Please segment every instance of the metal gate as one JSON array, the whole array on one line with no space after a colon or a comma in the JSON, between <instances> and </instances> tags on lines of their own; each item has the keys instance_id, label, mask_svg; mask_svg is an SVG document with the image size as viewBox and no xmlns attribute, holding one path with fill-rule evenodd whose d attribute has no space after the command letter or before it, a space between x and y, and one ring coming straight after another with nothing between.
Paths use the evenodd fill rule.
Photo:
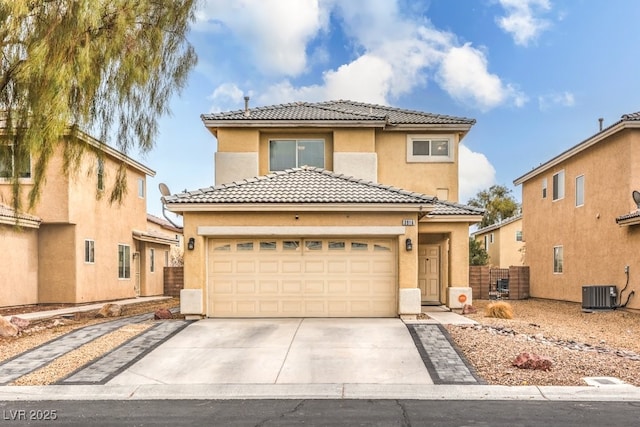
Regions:
<instances>
[{"instance_id":1,"label":"metal gate","mask_svg":"<svg viewBox=\"0 0 640 427\"><path fill-rule=\"evenodd\" d=\"M509 299L509 269L491 268L489 272L489 299Z\"/></svg>"}]
</instances>

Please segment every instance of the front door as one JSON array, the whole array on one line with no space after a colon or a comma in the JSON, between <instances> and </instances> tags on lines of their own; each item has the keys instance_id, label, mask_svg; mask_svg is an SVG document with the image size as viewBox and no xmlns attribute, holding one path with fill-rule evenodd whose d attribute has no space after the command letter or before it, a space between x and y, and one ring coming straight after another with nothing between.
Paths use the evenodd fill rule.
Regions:
<instances>
[{"instance_id":1,"label":"front door","mask_svg":"<svg viewBox=\"0 0 640 427\"><path fill-rule=\"evenodd\" d=\"M421 290L421 299L423 303L430 304L440 304L440 249L439 245L419 245L418 257L419 267L418 276L419 286Z\"/></svg>"},{"instance_id":2,"label":"front door","mask_svg":"<svg viewBox=\"0 0 640 427\"><path fill-rule=\"evenodd\" d=\"M134 263L134 290L136 297L140 296L141 283L140 260L141 254L140 252L136 252L133 257Z\"/></svg>"}]
</instances>

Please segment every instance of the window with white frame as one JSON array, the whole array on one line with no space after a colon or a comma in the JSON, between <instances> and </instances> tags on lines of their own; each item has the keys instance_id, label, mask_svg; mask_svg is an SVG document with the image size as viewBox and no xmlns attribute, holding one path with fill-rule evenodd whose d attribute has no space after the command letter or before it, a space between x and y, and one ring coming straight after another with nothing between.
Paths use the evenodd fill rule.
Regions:
<instances>
[{"instance_id":1,"label":"window with white frame","mask_svg":"<svg viewBox=\"0 0 640 427\"><path fill-rule=\"evenodd\" d=\"M155 251L152 247L149 252L150 256L150 272L155 272Z\"/></svg>"},{"instance_id":2,"label":"window with white frame","mask_svg":"<svg viewBox=\"0 0 640 427\"><path fill-rule=\"evenodd\" d=\"M454 162L454 151L453 136L449 135L407 135L407 162L411 163L424 162Z\"/></svg>"},{"instance_id":3,"label":"window with white frame","mask_svg":"<svg viewBox=\"0 0 640 427\"><path fill-rule=\"evenodd\" d=\"M118 247L118 275L119 279L129 279L131 276L131 254L129 245L119 244Z\"/></svg>"},{"instance_id":4,"label":"window with white frame","mask_svg":"<svg viewBox=\"0 0 640 427\"><path fill-rule=\"evenodd\" d=\"M138 181L138 194L139 198L144 198L145 196L145 181L143 178L139 178Z\"/></svg>"},{"instance_id":5,"label":"window with white frame","mask_svg":"<svg viewBox=\"0 0 640 427\"><path fill-rule=\"evenodd\" d=\"M564 171L561 171L553 175L553 182L552 180L553 187L552 192L553 190L553 201L559 200L564 198Z\"/></svg>"},{"instance_id":6,"label":"window with white frame","mask_svg":"<svg viewBox=\"0 0 640 427\"><path fill-rule=\"evenodd\" d=\"M584 175L581 175L576 177L575 186L575 205L576 207L583 206L584 204Z\"/></svg>"},{"instance_id":7,"label":"window with white frame","mask_svg":"<svg viewBox=\"0 0 640 427\"><path fill-rule=\"evenodd\" d=\"M14 148L14 144L0 144L0 178L12 178L16 171L18 178L31 178L31 160L29 155L19 155Z\"/></svg>"},{"instance_id":8,"label":"window with white frame","mask_svg":"<svg viewBox=\"0 0 640 427\"><path fill-rule=\"evenodd\" d=\"M292 140L283 139L279 140L269 140L269 167L270 171L279 171L304 166L309 166L325 168L325 144L324 140L317 139L299 140Z\"/></svg>"},{"instance_id":9,"label":"window with white frame","mask_svg":"<svg viewBox=\"0 0 640 427\"><path fill-rule=\"evenodd\" d=\"M86 239L85 242L85 263L94 263L95 261L95 242L94 240Z\"/></svg>"},{"instance_id":10,"label":"window with white frame","mask_svg":"<svg viewBox=\"0 0 640 427\"><path fill-rule=\"evenodd\" d=\"M486 235L484 237L484 249L487 250L489 249L489 237L490 236Z\"/></svg>"},{"instance_id":11,"label":"window with white frame","mask_svg":"<svg viewBox=\"0 0 640 427\"><path fill-rule=\"evenodd\" d=\"M515 234L515 238L517 242L522 242L523 240L523 235L521 230L517 230Z\"/></svg>"},{"instance_id":12,"label":"window with white frame","mask_svg":"<svg viewBox=\"0 0 640 427\"><path fill-rule=\"evenodd\" d=\"M548 188L547 178L543 178L542 181L542 197L544 200L547 196L547 186Z\"/></svg>"},{"instance_id":13,"label":"window with white frame","mask_svg":"<svg viewBox=\"0 0 640 427\"><path fill-rule=\"evenodd\" d=\"M489 241L492 245L494 242L494 233L491 233L490 236Z\"/></svg>"},{"instance_id":14,"label":"window with white frame","mask_svg":"<svg viewBox=\"0 0 640 427\"><path fill-rule=\"evenodd\" d=\"M553 272L556 273L563 273L563 246L555 246L553 249Z\"/></svg>"}]
</instances>

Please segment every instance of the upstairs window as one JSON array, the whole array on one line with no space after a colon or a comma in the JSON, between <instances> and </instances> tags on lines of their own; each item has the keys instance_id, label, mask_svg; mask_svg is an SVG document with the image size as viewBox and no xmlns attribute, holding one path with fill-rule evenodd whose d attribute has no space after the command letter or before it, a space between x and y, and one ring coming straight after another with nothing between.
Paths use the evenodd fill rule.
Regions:
<instances>
[{"instance_id":1,"label":"upstairs window","mask_svg":"<svg viewBox=\"0 0 640 427\"><path fill-rule=\"evenodd\" d=\"M545 199L547 198L547 186L548 188L547 178L543 178L542 181L542 198Z\"/></svg>"},{"instance_id":2,"label":"upstairs window","mask_svg":"<svg viewBox=\"0 0 640 427\"><path fill-rule=\"evenodd\" d=\"M152 248L150 248L150 272L155 272L155 250Z\"/></svg>"},{"instance_id":3,"label":"upstairs window","mask_svg":"<svg viewBox=\"0 0 640 427\"><path fill-rule=\"evenodd\" d=\"M564 198L564 171L561 171L553 175L553 201L559 200Z\"/></svg>"},{"instance_id":4,"label":"upstairs window","mask_svg":"<svg viewBox=\"0 0 640 427\"><path fill-rule=\"evenodd\" d=\"M139 178L138 181L138 194L139 198L144 198L145 196L145 182L143 178Z\"/></svg>"},{"instance_id":5,"label":"upstairs window","mask_svg":"<svg viewBox=\"0 0 640 427\"><path fill-rule=\"evenodd\" d=\"M101 191L104 190L104 161L102 158L98 158L97 161L97 189Z\"/></svg>"},{"instance_id":6,"label":"upstairs window","mask_svg":"<svg viewBox=\"0 0 640 427\"><path fill-rule=\"evenodd\" d=\"M422 162L454 162L454 155L453 136L407 135L407 162L411 163Z\"/></svg>"},{"instance_id":7,"label":"upstairs window","mask_svg":"<svg viewBox=\"0 0 640 427\"><path fill-rule=\"evenodd\" d=\"M523 240L523 235L521 230L517 230L515 234L515 240L518 242L522 242Z\"/></svg>"},{"instance_id":8,"label":"upstairs window","mask_svg":"<svg viewBox=\"0 0 640 427\"><path fill-rule=\"evenodd\" d=\"M89 239L85 240L85 263L89 263L91 264L95 262L95 241L93 240Z\"/></svg>"},{"instance_id":9,"label":"upstairs window","mask_svg":"<svg viewBox=\"0 0 640 427\"><path fill-rule=\"evenodd\" d=\"M324 140L271 140L269 143L269 167L270 171L279 171L304 166L309 166L325 168L324 151Z\"/></svg>"},{"instance_id":10,"label":"upstairs window","mask_svg":"<svg viewBox=\"0 0 640 427\"><path fill-rule=\"evenodd\" d=\"M17 171L18 178L31 178L31 161L30 156L18 156L14 149L14 144L0 144L0 178L12 178L14 175L14 171Z\"/></svg>"},{"instance_id":11,"label":"upstairs window","mask_svg":"<svg viewBox=\"0 0 640 427\"><path fill-rule=\"evenodd\" d=\"M584 175L581 175L576 177L575 188L575 203L576 207L583 206L584 204Z\"/></svg>"}]
</instances>

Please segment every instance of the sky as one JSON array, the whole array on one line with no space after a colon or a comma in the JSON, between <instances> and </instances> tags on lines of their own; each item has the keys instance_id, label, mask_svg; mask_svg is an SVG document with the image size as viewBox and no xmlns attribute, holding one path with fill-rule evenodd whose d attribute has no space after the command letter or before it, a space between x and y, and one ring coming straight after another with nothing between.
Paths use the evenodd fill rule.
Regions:
<instances>
[{"instance_id":1,"label":"sky","mask_svg":"<svg viewBox=\"0 0 640 427\"><path fill-rule=\"evenodd\" d=\"M183 92L171 100L172 115L160 118L160 130L154 150L142 156L133 156L156 171L156 176L148 180L148 212L162 215L158 183L166 183L173 193L213 186L216 141L203 125L200 114L244 109L244 96L250 96L250 107L302 101L313 102L342 99L476 119L476 123L462 141L460 152L460 203L466 203L472 196L494 184L508 186L517 200L521 199L521 187L513 187L513 180L599 131L599 117L606 127L618 121L623 114L640 111L640 0L314 0L202 0L188 38L200 57Z\"/></svg>"}]
</instances>

